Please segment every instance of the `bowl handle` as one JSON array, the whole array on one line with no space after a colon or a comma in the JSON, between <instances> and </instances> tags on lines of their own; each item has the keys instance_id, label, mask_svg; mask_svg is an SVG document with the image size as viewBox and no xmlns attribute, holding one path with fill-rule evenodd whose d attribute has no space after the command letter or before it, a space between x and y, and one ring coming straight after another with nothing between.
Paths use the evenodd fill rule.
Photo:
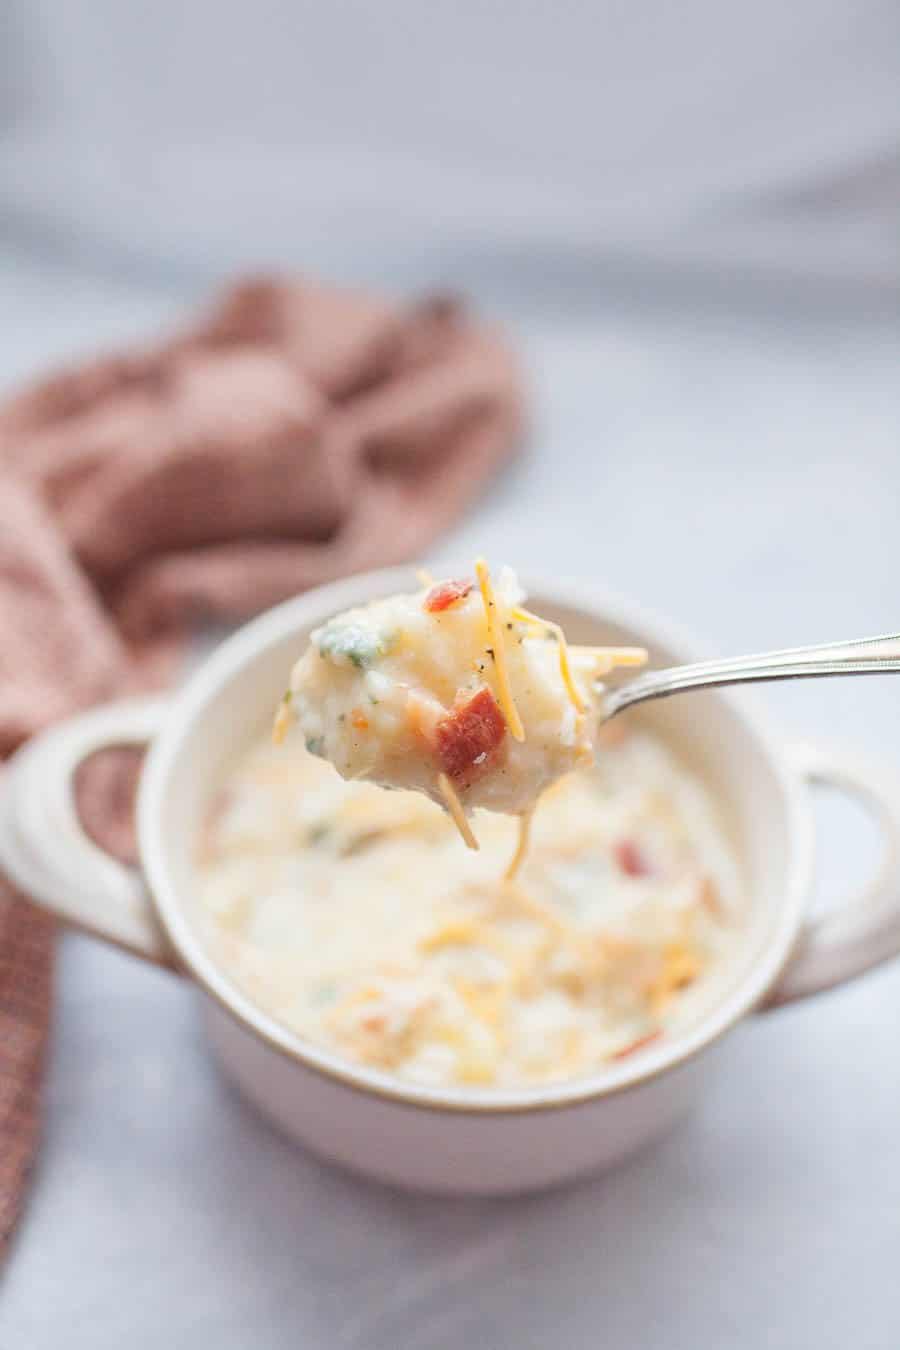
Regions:
<instances>
[{"instance_id":1,"label":"bowl handle","mask_svg":"<svg viewBox=\"0 0 900 1350\"><path fill-rule=\"evenodd\" d=\"M62 722L28 742L6 765L0 778L0 866L24 894L72 927L87 931L159 965L176 968L175 956L156 918L145 886L139 872L114 858L90 839L81 823L75 802L74 779L79 766L98 750L128 746L147 746L161 725L165 704L160 700L143 698L109 704Z\"/></svg>"},{"instance_id":2,"label":"bowl handle","mask_svg":"<svg viewBox=\"0 0 900 1350\"><path fill-rule=\"evenodd\" d=\"M791 757L808 785L839 789L860 802L876 820L883 838L882 858L877 874L860 892L835 909L806 921L787 965L761 1006L772 1009L849 981L900 953L900 783L882 769L847 751L830 749L810 743L793 746Z\"/></svg>"}]
</instances>

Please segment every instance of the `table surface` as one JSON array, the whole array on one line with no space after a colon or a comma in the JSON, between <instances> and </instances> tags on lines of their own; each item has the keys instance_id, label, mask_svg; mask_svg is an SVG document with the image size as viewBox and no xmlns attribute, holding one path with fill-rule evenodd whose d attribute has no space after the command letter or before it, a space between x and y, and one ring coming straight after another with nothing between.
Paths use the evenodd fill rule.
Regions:
<instances>
[{"instance_id":1,"label":"table surface","mask_svg":"<svg viewBox=\"0 0 900 1350\"><path fill-rule=\"evenodd\" d=\"M193 1345L441 1350L467 1343L520 1350L731 1348L895 1350L900 1336L900 1074L897 1055L900 964L829 996L755 1020L737 1032L708 1099L669 1140L614 1173L538 1197L499 1201L452 1201L402 1195L339 1173L282 1140L236 1097L205 1055L188 986L82 938L63 940L43 1146L28 1209L6 1268L0 1305L0 1346L36 1350L120 1348ZM539 396L531 449L439 552L462 559L484 546L515 563L534 557L534 540L564 573L598 579L697 630L715 647L730 652L891 630L899 625L900 324L889 315L817 305L732 304L712 295L627 296L619 289L587 306L496 304L516 322ZM3 383L9 383L57 358L149 331L179 315L184 296L125 279L104 280L0 253ZM763 696L790 735L839 738L893 759L900 750L899 689L879 678L770 689ZM823 809L822 891L837 899L872 865L874 842L859 815L833 802Z\"/></svg>"}]
</instances>

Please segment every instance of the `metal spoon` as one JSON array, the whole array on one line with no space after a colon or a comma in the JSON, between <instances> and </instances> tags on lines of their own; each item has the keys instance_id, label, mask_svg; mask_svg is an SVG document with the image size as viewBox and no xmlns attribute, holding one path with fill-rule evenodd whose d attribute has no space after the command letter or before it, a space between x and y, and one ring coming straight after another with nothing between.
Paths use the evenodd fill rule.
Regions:
<instances>
[{"instance_id":1,"label":"metal spoon","mask_svg":"<svg viewBox=\"0 0 900 1350\"><path fill-rule=\"evenodd\" d=\"M866 639L790 649L741 657L708 661L646 673L612 690L606 691L602 706L602 719L607 720L633 704L692 690L762 681L841 675L900 672L900 634L891 634Z\"/></svg>"}]
</instances>

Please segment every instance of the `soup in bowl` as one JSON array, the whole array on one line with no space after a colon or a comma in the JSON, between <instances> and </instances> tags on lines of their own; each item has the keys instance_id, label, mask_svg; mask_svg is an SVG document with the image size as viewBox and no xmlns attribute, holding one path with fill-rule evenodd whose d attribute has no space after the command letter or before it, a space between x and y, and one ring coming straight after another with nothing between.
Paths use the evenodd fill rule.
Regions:
<instances>
[{"instance_id":1,"label":"soup in bowl","mask_svg":"<svg viewBox=\"0 0 900 1350\"><path fill-rule=\"evenodd\" d=\"M742 692L705 691L635 709L611 725L624 736L599 755L595 780L562 782L535 815L533 845L511 894L502 886L516 834L502 818L485 819L480 853L468 854L435 803L338 781L328 768L286 744L279 760L265 742L287 672L315 629L336 613L416 585L411 571L393 568L309 592L247 625L221 646L171 701L133 700L101 708L60 725L21 750L0 779L0 864L20 886L63 918L194 980L214 1053L244 1094L287 1133L343 1164L397 1184L440 1191L493 1193L538 1188L613 1162L660 1134L697 1099L743 1016L851 978L900 950L897 862L900 796L889 775L850 756L785 746ZM889 844L879 876L836 913L809 921L813 836L809 786L818 780L841 786L873 809ZM149 744L138 793L139 870L124 869L87 839L75 814L71 782L80 763L97 748ZM693 661L703 654L669 626L600 591L528 580L529 601L577 643L646 647L654 665ZM379 806L359 806L361 787L379 794Z\"/></svg>"},{"instance_id":2,"label":"soup in bowl","mask_svg":"<svg viewBox=\"0 0 900 1350\"><path fill-rule=\"evenodd\" d=\"M352 1063L371 1065L414 1084L519 1086L584 1075L643 1051L698 1017L717 996L741 940L745 915L740 872L711 794L656 735L616 725L600 750L596 766L568 774L541 795L522 866L510 875L519 844L513 817L480 810L472 818L479 851L466 849L448 815L419 792L386 791L368 782L346 782L298 741L275 747L266 736L229 769L197 846L196 919L212 958L266 1011L303 1039L329 1048Z\"/></svg>"}]
</instances>

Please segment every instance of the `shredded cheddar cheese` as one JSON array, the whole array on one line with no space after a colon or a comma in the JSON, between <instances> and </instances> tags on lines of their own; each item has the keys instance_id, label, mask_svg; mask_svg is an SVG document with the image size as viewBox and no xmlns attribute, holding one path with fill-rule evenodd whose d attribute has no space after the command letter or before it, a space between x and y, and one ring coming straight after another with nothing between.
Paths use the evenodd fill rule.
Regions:
<instances>
[{"instance_id":1,"label":"shredded cheddar cheese","mask_svg":"<svg viewBox=\"0 0 900 1350\"><path fill-rule=\"evenodd\" d=\"M607 674L616 668L627 667L639 667L645 664L648 658L647 649L640 647L606 647L572 646L568 651L573 655L583 655L595 662L594 672L596 676Z\"/></svg>"},{"instance_id":2,"label":"shredded cheddar cheese","mask_svg":"<svg viewBox=\"0 0 900 1350\"><path fill-rule=\"evenodd\" d=\"M516 850L504 875L506 881L514 880L520 869L528 849L531 825L534 809L523 813L518 818L518 833Z\"/></svg>"},{"instance_id":3,"label":"shredded cheddar cheese","mask_svg":"<svg viewBox=\"0 0 900 1350\"><path fill-rule=\"evenodd\" d=\"M479 849L478 841L473 832L467 819L458 795L448 777L444 772L438 775L438 786L447 809L467 847L475 851Z\"/></svg>"},{"instance_id":4,"label":"shredded cheddar cheese","mask_svg":"<svg viewBox=\"0 0 900 1350\"><path fill-rule=\"evenodd\" d=\"M513 617L518 620L542 627L555 635L559 651L560 673L571 701L576 711L580 714L586 712L586 704L573 679L570 666L568 646L563 629L559 624L542 618L518 606L513 612Z\"/></svg>"},{"instance_id":5,"label":"shredded cheddar cheese","mask_svg":"<svg viewBox=\"0 0 900 1350\"><path fill-rule=\"evenodd\" d=\"M419 944L419 950L427 953L437 951L449 946L470 944L478 938L478 925L472 920L462 921L458 920L449 922L421 940Z\"/></svg>"},{"instance_id":6,"label":"shredded cheddar cheese","mask_svg":"<svg viewBox=\"0 0 900 1350\"><path fill-rule=\"evenodd\" d=\"M488 567L484 559L480 558L474 564L485 611L489 641L494 654L498 700L511 735L516 741L523 742L525 738L524 729L512 695L509 679L503 628L497 609L497 602Z\"/></svg>"}]
</instances>

